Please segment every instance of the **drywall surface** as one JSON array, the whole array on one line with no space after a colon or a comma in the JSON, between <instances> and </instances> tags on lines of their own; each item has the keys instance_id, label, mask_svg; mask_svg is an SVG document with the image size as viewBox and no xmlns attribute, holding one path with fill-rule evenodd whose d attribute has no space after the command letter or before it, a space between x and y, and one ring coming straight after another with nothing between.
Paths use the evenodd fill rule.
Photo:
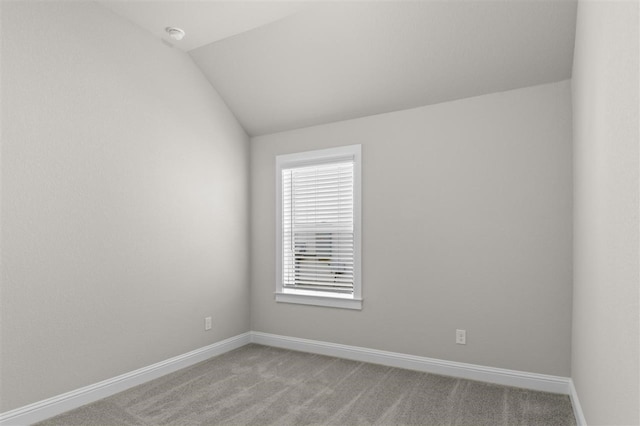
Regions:
<instances>
[{"instance_id":1,"label":"drywall surface","mask_svg":"<svg viewBox=\"0 0 640 426\"><path fill-rule=\"evenodd\" d=\"M569 80L555 83L397 112L252 138L251 147L252 217L251 320L252 330L470 363L563 376L570 375L572 252L572 157L571 100ZM278 303L274 302L275 280L275 157L280 154L362 143L362 282L364 305L361 311ZM467 329L467 345L455 345L455 328Z\"/></svg>"},{"instance_id":2,"label":"drywall surface","mask_svg":"<svg viewBox=\"0 0 640 426\"><path fill-rule=\"evenodd\" d=\"M637 1L581 1L579 5L573 81L574 141L575 168L574 183L575 188L573 337L572 346L572 376L588 425L640 425L639 312L640 262L639 239L640 230L639 201L639 48L639 6Z\"/></svg>"},{"instance_id":3,"label":"drywall surface","mask_svg":"<svg viewBox=\"0 0 640 426\"><path fill-rule=\"evenodd\" d=\"M187 54L170 47L94 2L2 2L2 360L2 412L128 372L249 330L248 295L248 137ZM204 332L204 316L213 316L213 330Z\"/></svg>"},{"instance_id":4,"label":"drywall surface","mask_svg":"<svg viewBox=\"0 0 640 426\"><path fill-rule=\"evenodd\" d=\"M575 30L575 1L428 1L309 1L296 13L275 22L200 47L189 52L235 113L250 135L255 136L428 105L501 91L570 79Z\"/></svg>"}]
</instances>

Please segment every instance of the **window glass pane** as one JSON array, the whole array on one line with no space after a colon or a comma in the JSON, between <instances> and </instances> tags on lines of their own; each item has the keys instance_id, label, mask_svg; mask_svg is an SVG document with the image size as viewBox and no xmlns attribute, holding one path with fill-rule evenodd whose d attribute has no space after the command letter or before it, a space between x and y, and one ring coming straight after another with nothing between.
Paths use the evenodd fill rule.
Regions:
<instances>
[{"instance_id":1,"label":"window glass pane","mask_svg":"<svg viewBox=\"0 0 640 426\"><path fill-rule=\"evenodd\" d=\"M282 170L282 189L283 285L288 288L305 289L344 293L353 293L354 279L354 233L353 228L354 202L353 198L354 168L353 160L333 163L285 169Z\"/></svg>"}]
</instances>

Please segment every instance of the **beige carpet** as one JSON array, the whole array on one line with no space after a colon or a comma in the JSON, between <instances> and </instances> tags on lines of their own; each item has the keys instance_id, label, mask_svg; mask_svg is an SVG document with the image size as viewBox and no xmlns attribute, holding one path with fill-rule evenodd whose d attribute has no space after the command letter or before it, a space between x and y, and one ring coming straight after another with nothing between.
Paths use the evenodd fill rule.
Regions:
<instances>
[{"instance_id":1,"label":"beige carpet","mask_svg":"<svg viewBox=\"0 0 640 426\"><path fill-rule=\"evenodd\" d=\"M557 426L576 425L568 396L531 391L304 353L256 345L252 344L45 421L41 425L249 425L253 424L298 425L549 425Z\"/></svg>"}]
</instances>

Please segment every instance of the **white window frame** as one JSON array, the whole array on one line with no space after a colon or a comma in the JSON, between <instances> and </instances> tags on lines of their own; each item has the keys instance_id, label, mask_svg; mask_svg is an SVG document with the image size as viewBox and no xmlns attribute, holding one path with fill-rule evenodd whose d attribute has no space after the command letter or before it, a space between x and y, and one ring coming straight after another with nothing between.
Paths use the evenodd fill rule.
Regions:
<instances>
[{"instance_id":1,"label":"white window frame","mask_svg":"<svg viewBox=\"0 0 640 426\"><path fill-rule=\"evenodd\" d=\"M276 302L301 304L360 310L362 309L361 263L361 144L276 156L276 287L275 298ZM342 161L353 160L354 164L353 198L354 206L354 273L353 294L344 294L311 290L304 290L285 288L283 284L283 254L282 169Z\"/></svg>"}]
</instances>

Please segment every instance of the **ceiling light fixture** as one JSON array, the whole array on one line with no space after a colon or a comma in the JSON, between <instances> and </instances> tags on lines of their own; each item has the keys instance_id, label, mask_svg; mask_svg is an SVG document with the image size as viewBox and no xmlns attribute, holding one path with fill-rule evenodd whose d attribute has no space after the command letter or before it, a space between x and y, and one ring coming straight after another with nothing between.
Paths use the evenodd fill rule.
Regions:
<instances>
[{"instance_id":1,"label":"ceiling light fixture","mask_svg":"<svg viewBox=\"0 0 640 426\"><path fill-rule=\"evenodd\" d=\"M166 27L165 30L170 36L172 38L178 41L182 39L185 35L185 33L182 29L174 27Z\"/></svg>"}]
</instances>

